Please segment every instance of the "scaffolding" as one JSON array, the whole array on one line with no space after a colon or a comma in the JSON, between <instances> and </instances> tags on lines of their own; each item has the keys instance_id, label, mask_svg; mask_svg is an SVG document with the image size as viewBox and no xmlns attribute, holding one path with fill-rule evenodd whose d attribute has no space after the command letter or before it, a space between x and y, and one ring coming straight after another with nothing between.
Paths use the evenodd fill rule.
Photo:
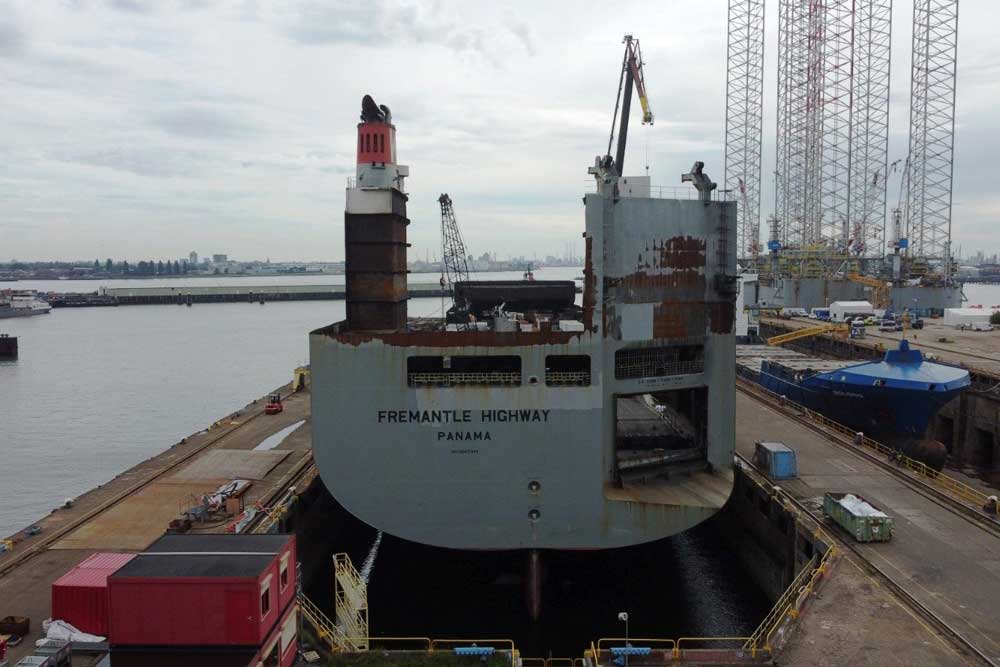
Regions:
<instances>
[{"instance_id":1,"label":"scaffolding","mask_svg":"<svg viewBox=\"0 0 1000 667\"><path fill-rule=\"evenodd\" d=\"M742 260L755 257L759 254L762 125L763 111L764 18L765 0L729 0L728 12L725 166L724 182L726 189L741 193L737 221L737 257Z\"/></svg>"},{"instance_id":2,"label":"scaffolding","mask_svg":"<svg viewBox=\"0 0 1000 667\"><path fill-rule=\"evenodd\" d=\"M909 148L910 166L908 175L906 224L910 256L942 261L945 279L949 279L956 84L958 0L914 0L911 83L910 134Z\"/></svg>"},{"instance_id":3,"label":"scaffolding","mask_svg":"<svg viewBox=\"0 0 1000 667\"><path fill-rule=\"evenodd\" d=\"M823 0L779 0L779 23L776 182L776 211L783 230L783 245L802 246L821 242L823 152L824 47L826 4Z\"/></svg>"},{"instance_id":4,"label":"scaffolding","mask_svg":"<svg viewBox=\"0 0 1000 667\"><path fill-rule=\"evenodd\" d=\"M855 0L812 0L809 7L813 16L816 44L812 47L818 51L816 76L821 84L819 115L820 131L820 176L821 200L815 242L827 244L842 252L847 250L850 235L849 204L851 196L851 126L854 67L854 32Z\"/></svg>"},{"instance_id":5,"label":"scaffolding","mask_svg":"<svg viewBox=\"0 0 1000 667\"><path fill-rule=\"evenodd\" d=\"M882 257L886 252L886 185L888 173L888 150L892 0L867 0L856 5L855 27L853 108L851 126L851 189L849 217L852 223L850 250L852 255L865 257Z\"/></svg>"}]
</instances>

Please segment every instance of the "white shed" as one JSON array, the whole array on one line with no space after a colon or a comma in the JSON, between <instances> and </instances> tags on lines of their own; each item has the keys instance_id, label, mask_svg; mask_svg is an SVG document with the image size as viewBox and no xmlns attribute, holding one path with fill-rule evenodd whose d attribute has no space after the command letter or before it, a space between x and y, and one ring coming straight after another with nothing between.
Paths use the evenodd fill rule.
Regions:
<instances>
[{"instance_id":1,"label":"white shed","mask_svg":"<svg viewBox=\"0 0 1000 667\"><path fill-rule=\"evenodd\" d=\"M849 316L859 316L863 317L874 316L875 312L871 303L867 301L837 301L830 304L829 308L831 321L844 321Z\"/></svg>"},{"instance_id":2,"label":"white shed","mask_svg":"<svg viewBox=\"0 0 1000 667\"><path fill-rule=\"evenodd\" d=\"M957 327L964 326L969 327L975 322L987 323L992 313L997 311L995 309L987 308L948 308L944 309L943 325Z\"/></svg>"}]
</instances>

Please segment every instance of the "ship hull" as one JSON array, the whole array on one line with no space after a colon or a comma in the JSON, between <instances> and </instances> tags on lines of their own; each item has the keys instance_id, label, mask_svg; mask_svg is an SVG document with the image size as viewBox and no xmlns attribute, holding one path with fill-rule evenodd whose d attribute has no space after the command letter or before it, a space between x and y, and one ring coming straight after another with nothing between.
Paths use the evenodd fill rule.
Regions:
<instances>
[{"instance_id":1,"label":"ship hull","mask_svg":"<svg viewBox=\"0 0 1000 667\"><path fill-rule=\"evenodd\" d=\"M839 383L815 376L798 383L781 377L764 366L761 372L759 383L770 390L868 436L890 445L923 439L931 419L946 404L961 393L961 389L937 392Z\"/></svg>"},{"instance_id":2,"label":"ship hull","mask_svg":"<svg viewBox=\"0 0 1000 667\"><path fill-rule=\"evenodd\" d=\"M45 314L50 311L46 309L14 308L8 308L0 307L0 319L4 319L26 317Z\"/></svg>"}]
</instances>

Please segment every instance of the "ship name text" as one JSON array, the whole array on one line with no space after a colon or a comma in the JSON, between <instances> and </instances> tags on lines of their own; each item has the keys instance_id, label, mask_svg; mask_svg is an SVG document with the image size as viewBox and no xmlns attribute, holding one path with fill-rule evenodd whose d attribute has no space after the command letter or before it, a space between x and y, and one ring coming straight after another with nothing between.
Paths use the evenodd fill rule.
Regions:
<instances>
[{"instance_id":1,"label":"ship name text","mask_svg":"<svg viewBox=\"0 0 1000 667\"><path fill-rule=\"evenodd\" d=\"M548 423L550 410L541 409L480 410L475 411L467 409L463 410L377 410L377 423L424 423L429 424L472 423L475 416L481 423Z\"/></svg>"}]
</instances>

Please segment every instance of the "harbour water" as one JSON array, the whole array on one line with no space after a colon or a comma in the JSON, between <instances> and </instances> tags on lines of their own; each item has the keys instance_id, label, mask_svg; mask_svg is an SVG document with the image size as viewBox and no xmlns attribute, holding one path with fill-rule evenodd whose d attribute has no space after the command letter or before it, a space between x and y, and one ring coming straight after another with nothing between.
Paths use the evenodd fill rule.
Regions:
<instances>
[{"instance_id":1,"label":"harbour water","mask_svg":"<svg viewBox=\"0 0 1000 667\"><path fill-rule=\"evenodd\" d=\"M98 485L289 380L295 367L308 362L308 331L344 318L343 301L216 304L57 309L43 316L0 320L0 332L19 336L20 357L0 364L0 537L21 529L64 501ZM2 284L7 288L86 293L102 286L127 286L233 284L340 284L343 275L314 276L98 281L21 281ZM411 299L408 311L417 317L441 314L442 299ZM583 269L570 267L537 270L536 279L575 279ZM484 279L521 278L521 273L478 274ZM413 274L412 281L437 282L436 274Z\"/></svg>"}]
</instances>

